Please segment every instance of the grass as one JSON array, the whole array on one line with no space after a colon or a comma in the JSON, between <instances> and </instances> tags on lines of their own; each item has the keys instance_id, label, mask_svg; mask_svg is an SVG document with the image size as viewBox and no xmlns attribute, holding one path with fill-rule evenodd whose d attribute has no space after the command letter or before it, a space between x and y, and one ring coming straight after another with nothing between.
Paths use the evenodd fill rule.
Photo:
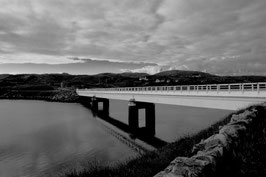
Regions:
<instances>
[{"instance_id":1,"label":"grass","mask_svg":"<svg viewBox=\"0 0 266 177\"><path fill-rule=\"evenodd\" d=\"M247 138L244 143L243 142L238 150L239 157L235 171L229 173L222 177L265 177L266 175L266 150L265 152L266 146L266 108L258 105L257 104L256 109L260 111L259 112L258 116L256 118L257 123L253 124L256 126L251 129L252 132L249 132L249 136L247 136Z\"/></svg>"}]
</instances>

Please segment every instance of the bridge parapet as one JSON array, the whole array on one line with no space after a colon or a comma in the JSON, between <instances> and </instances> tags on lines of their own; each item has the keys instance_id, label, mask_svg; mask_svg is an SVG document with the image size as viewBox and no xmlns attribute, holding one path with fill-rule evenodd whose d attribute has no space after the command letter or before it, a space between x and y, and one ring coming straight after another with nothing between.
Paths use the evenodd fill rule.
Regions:
<instances>
[{"instance_id":1,"label":"bridge parapet","mask_svg":"<svg viewBox=\"0 0 266 177\"><path fill-rule=\"evenodd\" d=\"M218 109L235 110L254 104L264 102L266 99L266 82L262 82L258 83L249 83L227 84L198 85L163 86L135 87L109 88L85 89L77 89L77 94L81 96L95 97L111 99L122 100L126 100L135 99L136 101L143 102L166 104L197 107Z\"/></svg>"},{"instance_id":2,"label":"bridge parapet","mask_svg":"<svg viewBox=\"0 0 266 177\"><path fill-rule=\"evenodd\" d=\"M266 82L262 82L258 83L245 83L225 84L221 84L199 85L190 85L168 86L159 86L137 87L130 87L108 88L104 88L82 89L77 89L77 92L81 92L84 91L94 93L116 93L135 94L133 93L140 94L153 94L176 95L188 95L221 96L225 96L258 97L262 97L262 96L266 97Z\"/></svg>"}]
</instances>

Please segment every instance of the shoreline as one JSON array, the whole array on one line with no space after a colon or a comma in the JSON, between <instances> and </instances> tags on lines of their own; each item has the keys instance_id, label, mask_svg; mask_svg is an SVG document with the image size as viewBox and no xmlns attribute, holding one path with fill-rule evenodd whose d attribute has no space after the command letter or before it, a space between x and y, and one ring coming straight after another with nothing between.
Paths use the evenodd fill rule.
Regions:
<instances>
[{"instance_id":1,"label":"shoreline","mask_svg":"<svg viewBox=\"0 0 266 177\"><path fill-rule=\"evenodd\" d=\"M57 103L55 102L62 103L81 103L77 100L78 101L73 100L75 101L67 100L55 100L51 98L47 98L43 97L45 98L35 97L0 97L0 100L25 100L40 101L54 102Z\"/></svg>"},{"instance_id":2,"label":"shoreline","mask_svg":"<svg viewBox=\"0 0 266 177\"><path fill-rule=\"evenodd\" d=\"M39 100L53 102L72 103L79 103L79 97L76 93L75 90L65 89L57 89L55 90L32 90L34 91L28 90L19 90L21 91L13 90L7 91L7 92L1 95L0 94L0 99L17 100Z\"/></svg>"}]
</instances>

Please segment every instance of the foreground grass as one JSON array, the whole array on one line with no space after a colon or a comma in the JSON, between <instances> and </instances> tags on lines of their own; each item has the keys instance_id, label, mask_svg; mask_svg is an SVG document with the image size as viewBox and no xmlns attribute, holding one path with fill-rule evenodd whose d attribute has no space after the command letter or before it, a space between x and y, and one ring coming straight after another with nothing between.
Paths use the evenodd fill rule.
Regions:
<instances>
[{"instance_id":1,"label":"foreground grass","mask_svg":"<svg viewBox=\"0 0 266 177\"><path fill-rule=\"evenodd\" d=\"M258 105L256 107L258 111L260 109L259 114L256 118L262 121L254 128L254 130L251 135L247 136L248 137L245 141L246 143L241 144L240 148L237 152L239 156L236 163L235 170L228 173L221 177L265 177L266 175L266 108L262 108L264 107Z\"/></svg>"},{"instance_id":2,"label":"foreground grass","mask_svg":"<svg viewBox=\"0 0 266 177\"><path fill-rule=\"evenodd\" d=\"M191 151L194 145L202 140L207 138L215 133L219 132L219 127L226 124L230 121L231 113L230 115L206 129L201 131L195 135L188 137L184 137L173 143L168 144L162 148L155 151L149 152L142 156L125 163L119 164L114 167L101 167L96 164L89 167L84 172L78 173L74 172L71 174L67 175L67 177L126 177L151 177L157 173L165 168L175 157L180 156L186 156L188 157L192 155Z\"/></svg>"}]
</instances>

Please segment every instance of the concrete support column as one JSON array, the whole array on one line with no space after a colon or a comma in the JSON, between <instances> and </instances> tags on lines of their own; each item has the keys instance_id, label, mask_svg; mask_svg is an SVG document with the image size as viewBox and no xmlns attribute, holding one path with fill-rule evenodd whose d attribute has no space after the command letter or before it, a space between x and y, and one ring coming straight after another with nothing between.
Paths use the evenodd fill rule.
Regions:
<instances>
[{"instance_id":1,"label":"concrete support column","mask_svg":"<svg viewBox=\"0 0 266 177\"><path fill-rule=\"evenodd\" d=\"M91 108L95 113L96 111L96 113L100 111L105 115L109 115L109 99L101 98L92 97L91 100ZM99 110L99 102L102 102L103 103L103 107L102 110Z\"/></svg>"},{"instance_id":2,"label":"concrete support column","mask_svg":"<svg viewBox=\"0 0 266 177\"><path fill-rule=\"evenodd\" d=\"M150 103L148 107L147 106L145 112L146 126L147 132L150 136L154 136L155 134L155 105L154 103Z\"/></svg>"},{"instance_id":3,"label":"concrete support column","mask_svg":"<svg viewBox=\"0 0 266 177\"><path fill-rule=\"evenodd\" d=\"M93 111L97 112L98 110L98 102L96 97L95 96L91 98L91 107Z\"/></svg>"},{"instance_id":4,"label":"concrete support column","mask_svg":"<svg viewBox=\"0 0 266 177\"><path fill-rule=\"evenodd\" d=\"M132 132L137 132L137 131L139 127L139 123L138 108L134 100L130 100L128 106L128 120L129 126Z\"/></svg>"},{"instance_id":5,"label":"concrete support column","mask_svg":"<svg viewBox=\"0 0 266 177\"><path fill-rule=\"evenodd\" d=\"M92 97L79 96L79 102L86 107L91 108Z\"/></svg>"},{"instance_id":6,"label":"concrete support column","mask_svg":"<svg viewBox=\"0 0 266 177\"><path fill-rule=\"evenodd\" d=\"M103 112L105 115L109 115L109 100L108 99L104 99L102 100L103 104Z\"/></svg>"},{"instance_id":7,"label":"concrete support column","mask_svg":"<svg viewBox=\"0 0 266 177\"><path fill-rule=\"evenodd\" d=\"M155 135L155 105L154 103L138 102L133 99L129 101L128 108L128 118L129 126L132 132L135 133L139 133L138 130L140 129L139 124L139 109L145 109L145 127L141 127L142 131L141 133L144 133L144 135L153 136Z\"/></svg>"}]
</instances>

